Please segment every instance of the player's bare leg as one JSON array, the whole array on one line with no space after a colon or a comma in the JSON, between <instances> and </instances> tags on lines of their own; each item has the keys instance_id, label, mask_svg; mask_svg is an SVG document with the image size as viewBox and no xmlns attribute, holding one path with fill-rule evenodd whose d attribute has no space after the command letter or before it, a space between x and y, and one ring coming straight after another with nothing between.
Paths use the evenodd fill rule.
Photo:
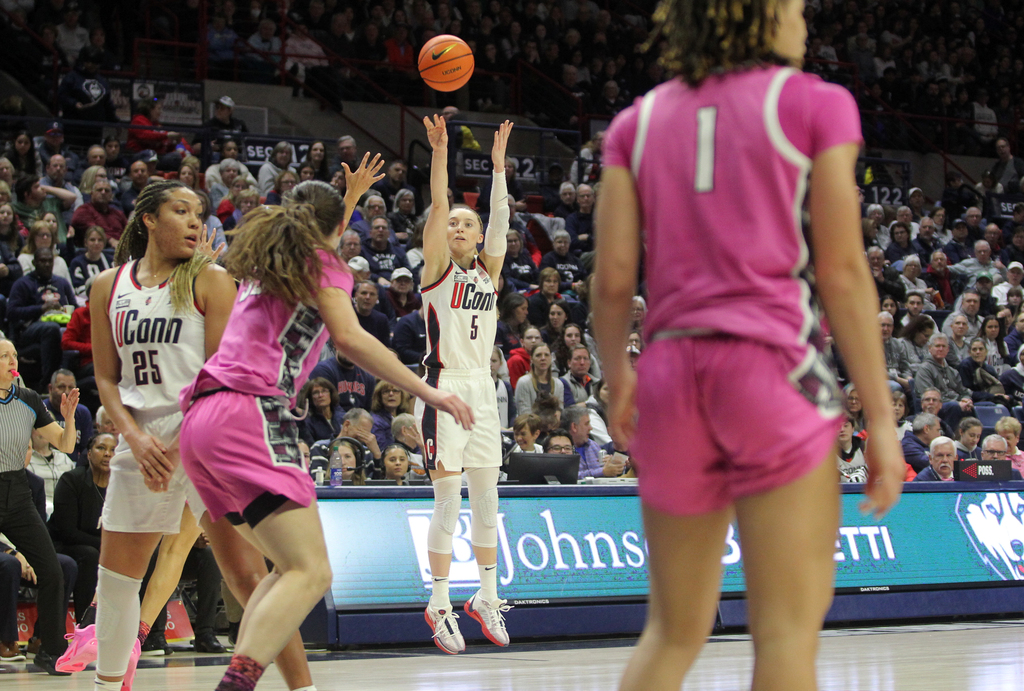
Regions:
<instances>
[{"instance_id":1,"label":"player's bare leg","mask_svg":"<svg viewBox=\"0 0 1024 691\"><path fill-rule=\"evenodd\" d=\"M649 593L647 622L620 684L621 691L678 691L686 673L693 663L713 628L721 581L721 562L731 510L725 509L697 516L673 516L643 506L644 530L648 548ZM681 574L685 574L685 583L680 582Z\"/></svg>"},{"instance_id":2,"label":"player's bare leg","mask_svg":"<svg viewBox=\"0 0 1024 691\"><path fill-rule=\"evenodd\" d=\"M152 576L149 581L142 601L140 613L140 637L144 631L148 634L149 629L166 605L179 583L184 564L201 530L187 504L183 509L179 533L164 535L159 545L157 559Z\"/></svg>"},{"instance_id":3,"label":"player's bare leg","mask_svg":"<svg viewBox=\"0 0 1024 691\"><path fill-rule=\"evenodd\" d=\"M753 691L810 691L817 688L815 665L820 630L834 593L835 541L840 519L840 496L834 459L836 450L832 450L816 469L794 482L767 493L742 499L736 503L747 588L749 625L755 648Z\"/></svg>"},{"instance_id":4,"label":"player's bare leg","mask_svg":"<svg viewBox=\"0 0 1024 691\"><path fill-rule=\"evenodd\" d=\"M258 548L248 540L224 518L213 523L206 514L201 522L228 588L244 609L248 608L253 601L253 596L260 583L267 579L269 573L263 556ZM308 662L300 634L297 630L275 660L278 670L289 688L293 690L307 688L313 685Z\"/></svg>"}]
</instances>

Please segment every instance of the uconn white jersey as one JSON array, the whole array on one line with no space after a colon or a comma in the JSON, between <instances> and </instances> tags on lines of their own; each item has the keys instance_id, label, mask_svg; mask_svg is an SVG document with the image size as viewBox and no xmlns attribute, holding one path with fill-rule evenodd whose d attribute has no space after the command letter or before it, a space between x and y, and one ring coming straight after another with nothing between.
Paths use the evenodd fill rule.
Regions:
<instances>
[{"instance_id":1,"label":"uconn white jersey","mask_svg":"<svg viewBox=\"0 0 1024 691\"><path fill-rule=\"evenodd\" d=\"M178 394L190 384L205 363L205 318L197 307L186 314L174 312L168 281L151 288L142 287L137 280L137 261L132 261L119 267L112 289L108 309L114 340L121 363L119 391L124 406L137 410L150 410L178 406Z\"/></svg>"},{"instance_id":2,"label":"uconn white jersey","mask_svg":"<svg viewBox=\"0 0 1024 691\"><path fill-rule=\"evenodd\" d=\"M488 368L495 339L497 319L495 286L479 259L474 259L469 268L464 270L452 260L440 279L421 290L425 306L425 320L428 344L424 365L431 368L446 369L471 369Z\"/></svg>"}]
</instances>

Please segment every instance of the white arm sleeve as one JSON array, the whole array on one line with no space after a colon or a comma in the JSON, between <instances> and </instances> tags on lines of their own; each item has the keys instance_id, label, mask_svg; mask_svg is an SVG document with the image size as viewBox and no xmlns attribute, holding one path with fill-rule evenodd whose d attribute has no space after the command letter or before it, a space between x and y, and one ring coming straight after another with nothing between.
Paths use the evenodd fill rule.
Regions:
<instances>
[{"instance_id":1,"label":"white arm sleeve","mask_svg":"<svg viewBox=\"0 0 1024 691\"><path fill-rule=\"evenodd\" d=\"M492 186L490 198L490 206L491 212L484 242L484 253L491 256L499 256L505 253L507 246L507 233L509 229L510 209L507 199L508 193L504 171L492 173Z\"/></svg>"}]
</instances>

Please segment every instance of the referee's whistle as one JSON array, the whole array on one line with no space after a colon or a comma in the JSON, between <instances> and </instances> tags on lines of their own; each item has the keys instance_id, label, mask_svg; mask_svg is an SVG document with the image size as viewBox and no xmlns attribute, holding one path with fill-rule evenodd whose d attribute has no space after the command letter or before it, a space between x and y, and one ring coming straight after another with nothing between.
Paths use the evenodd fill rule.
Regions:
<instances>
[{"instance_id":1,"label":"referee's whistle","mask_svg":"<svg viewBox=\"0 0 1024 691\"><path fill-rule=\"evenodd\" d=\"M10 374L14 377L20 377L20 373L16 370L12 369L11 371L10 369Z\"/></svg>"}]
</instances>

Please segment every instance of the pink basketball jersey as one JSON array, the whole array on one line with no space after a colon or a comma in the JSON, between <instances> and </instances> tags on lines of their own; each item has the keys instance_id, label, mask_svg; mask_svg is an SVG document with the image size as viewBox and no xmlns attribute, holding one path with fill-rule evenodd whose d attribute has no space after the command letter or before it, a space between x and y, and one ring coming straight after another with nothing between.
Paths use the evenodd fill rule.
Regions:
<instances>
[{"instance_id":1,"label":"pink basketball jersey","mask_svg":"<svg viewBox=\"0 0 1024 691\"><path fill-rule=\"evenodd\" d=\"M648 313L645 331L650 339L660 333L692 329L711 330L789 348L804 348L817 325L808 266L809 252L802 225L802 213L812 159L832 146L861 140L860 118L853 98L846 90L790 68L750 69L708 79L697 89L675 79L661 85L615 118L605 137L604 165L630 168L636 181L645 235Z\"/></svg>"}]
</instances>

